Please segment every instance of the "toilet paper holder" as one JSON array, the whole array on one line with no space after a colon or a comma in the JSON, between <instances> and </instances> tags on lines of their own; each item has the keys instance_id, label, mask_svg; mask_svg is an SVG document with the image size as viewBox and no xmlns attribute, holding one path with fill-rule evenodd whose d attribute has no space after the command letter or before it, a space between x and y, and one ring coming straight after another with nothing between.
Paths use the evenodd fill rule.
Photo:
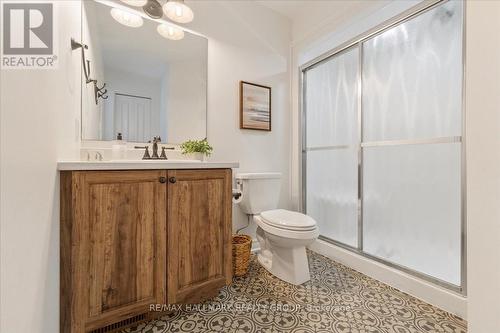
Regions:
<instances>
[{"instance_id":1,"label":"toilet paper holder","mask_svg":"<svg viewBox=\"0 0 500 333\"><path fill-rule=\"evenodd\" d=\"M242 195L242 193L241 192L237 190L233 190L233 191L232 195L235 200L238 200Z\"/></svg>"},{"instance_id":2,"label":"toilet paper holder","mask_svg":"<svg viewBox=\"0 0 500 333\"><path fill-rule=\"evenodd\" d=\"M232 200L234 204L239 204L242 199L241 200L242 194L242 190L243 184L238 180L237 179L235 186L236 184L235 188L232 189Z\"/></svg>"},{"instance_id":3,"label":"toilet paper holder","mask_svg":"<svg viewBox=\"0 0 500 333\"><path fill-rule=\"evenodd\" d=\"M232 191L232 195L234 200L238 200L242 195L243 189L243 184L240 180L236 180L236 188L233 188Z\"/></svg>"}]
</instances>

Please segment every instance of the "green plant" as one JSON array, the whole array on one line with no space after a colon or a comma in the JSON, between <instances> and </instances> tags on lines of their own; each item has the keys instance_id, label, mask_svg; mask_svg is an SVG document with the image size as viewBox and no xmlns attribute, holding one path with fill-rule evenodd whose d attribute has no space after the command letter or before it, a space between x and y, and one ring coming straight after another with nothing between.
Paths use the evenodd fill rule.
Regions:
<instances>
[{"instance_id":1,"label":"green plant","mask_svg":"<svg viewBox=\"0 0 500 333\"><path fill-rule=\"evenodd\" d=\"M202 140L189 140L182 143L180 147L182 151L182 154L198 153L202 153L206 155L206 156L210 156L213 150L213 148L208 142L206 138Z\"/></svg>"}]
</instances>

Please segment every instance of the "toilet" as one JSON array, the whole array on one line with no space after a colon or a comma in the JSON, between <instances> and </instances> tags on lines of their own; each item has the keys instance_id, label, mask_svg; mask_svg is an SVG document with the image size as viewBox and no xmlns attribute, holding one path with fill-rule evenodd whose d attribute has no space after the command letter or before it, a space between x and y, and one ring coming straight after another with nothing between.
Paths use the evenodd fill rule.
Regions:
<instances>
[{"instance_id":1,"label":"toilet","mask_svg":"<svg viewBox=\"0 0 500 333\"><path fill-rule=\"evenodd\" d=\"M258 262L272 274L280 279L295 285L299 285L311 279L310 278L306 247L319 237L319 231L315 220L304 214L283 209L277 209L281 183L281 173L241 173L236 175L236 183L243 196L239 204L241 209L247 214L253 216L253 220L257 226L257 239L260 245L258 256Z\"/></svg>"}]
</instances>

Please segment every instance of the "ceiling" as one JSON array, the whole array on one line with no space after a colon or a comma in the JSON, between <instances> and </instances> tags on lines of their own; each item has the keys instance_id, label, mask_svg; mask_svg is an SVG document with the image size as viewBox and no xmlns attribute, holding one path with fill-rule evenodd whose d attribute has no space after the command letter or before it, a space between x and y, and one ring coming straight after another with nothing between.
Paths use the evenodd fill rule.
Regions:
<instances>
[{"instance_id":1,"label":"ceiling","mask_svg":"<svg viewBox=\"0 0 500 333\"><path fill-rule=\"evenodd\" d=\"M294 41L302 39L322 26L328 25L330 29L339 27L358 15L375 10L380 7L389 2L388 0L257 0L256 2L288 18L292 23L292 37Z\"/></svg>"},{"instance_id":2,"label":"ceiling","mask_svg":"<svg viewBox=\"0 0 500 333\"><path fill-rule=\"evenodd\" d=\"M281 0L260 0L255 1L287 17L293 21L297 21L308 9L312 7L323 6L325 2L329 2L322 0L295 0L291 1ZM336 2L335 0L330 2Z\"/></svg>"}]
</instances>

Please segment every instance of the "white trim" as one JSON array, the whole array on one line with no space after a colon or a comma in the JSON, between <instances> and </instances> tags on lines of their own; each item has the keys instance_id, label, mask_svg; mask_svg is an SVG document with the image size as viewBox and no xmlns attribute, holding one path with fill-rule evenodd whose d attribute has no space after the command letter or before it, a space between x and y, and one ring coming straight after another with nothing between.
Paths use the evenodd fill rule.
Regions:
<instances>
[{"instance_id":1,"label":"white trim","mask_svg":"<svg viewBox=\"0 0 500 333\"><path fill-rule=\"evenodd\" d=\"M328 150L345 149L354 148L358 148L358 145L336 145L332 146L320 146L308 147L303 151L309 151Z\"/></svg>"},{"instance_id":2,"label":"white trim","mask_svg":"<svg viewBox=\"0 0 500 333\"><path fill-rule=\"evenodd\" d=\"M359 272L393 287L460 317L466 320L467 314L467 300L464 296L408 274L342 248L321 240L318 240L309 246L310 249L333 260L345 265Z\"/></svg>"},{"instance_id":3,"label":"white trim","mask_svg":"<svg viewBox=\"0 0 500 333\"><path fill-rule=\"evenodd\" d=\"M448 143L458 143L462 142L462 136L452 136L450 137L443 137L423 139L396 140L378 141L374 141L362 142L361 145L363 147L369 147L388 146L411 145L433 144Z\"/></svg>"},{"instance_id":4,"label":"white trim","mask_svg":"<svg viewBox=\"0 0 500 333\"><path fill-rule=\"evenodd\" d=\"M275 172L263 172L259 173L238 173L235 175L235 179L280 179L282 175L281 173Z\"/></svg>"}]
</instances>

